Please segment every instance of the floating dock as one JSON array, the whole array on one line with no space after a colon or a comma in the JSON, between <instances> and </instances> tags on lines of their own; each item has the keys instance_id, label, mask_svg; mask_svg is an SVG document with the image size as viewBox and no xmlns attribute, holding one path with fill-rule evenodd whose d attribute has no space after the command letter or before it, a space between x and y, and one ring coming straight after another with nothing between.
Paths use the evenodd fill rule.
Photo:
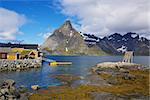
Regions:
<instances>
[{"instance_id":1,"label":"floating dock","mask_svg":"<svg viewBox=\"0 0 150 100\"><path fill-rule=\"evenodd\" d=\"M42 58L42 62L43 61L49 62L49 66L53 66L66 65L72 65L72 62L62 61L58 62L54 60L45 58Z\"/></svg>"},{"instance_id":2,"label":"floating dock","mask_svg":"<svg viewBox=\"0 0 150 100\"><path fill-rule=\"evenodd\" d=\"M72 65L72 62L52 62L48 65L53 66L65 65Z\"/></svg>"}]
</instances>

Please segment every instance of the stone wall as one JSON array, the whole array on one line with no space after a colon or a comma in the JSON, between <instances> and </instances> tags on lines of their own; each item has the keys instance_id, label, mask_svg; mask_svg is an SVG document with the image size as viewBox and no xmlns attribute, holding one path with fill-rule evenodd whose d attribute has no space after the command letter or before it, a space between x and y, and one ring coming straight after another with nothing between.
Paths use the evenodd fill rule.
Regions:
<instances>
[{"instance_id":1,"label":"stone wall","mask_svg":"<svg viewBox=\"0 0 150 100\"><path fill-rule=\"evenodd\" d=\"M23 60L0 60L0 71L11 71L22 70L32 68L37 68L41 67L42 63L41 60L29 59L25 59Z\"/></svg>"}]
</instances>

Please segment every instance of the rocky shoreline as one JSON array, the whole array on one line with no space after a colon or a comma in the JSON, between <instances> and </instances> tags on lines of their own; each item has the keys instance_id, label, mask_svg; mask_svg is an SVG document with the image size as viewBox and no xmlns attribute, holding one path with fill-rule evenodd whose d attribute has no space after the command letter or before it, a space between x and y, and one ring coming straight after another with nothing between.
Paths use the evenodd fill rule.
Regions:
<instances>
[{"instance_id":1,"label":"rocky shoreline","mask_svg":"<svg viewBox=\"0 0 150 100\"><path fill-rule=\"evenodd\" d=\"M126 69L130 70L128 69L133 70L142 70L147 68L149 68L143 65L134 63L120 62L103 62L105 63L100 63L93 67L92 68L92 69L94 72L98 69L105 69L106 68L117 69L121 70L122 69Z\"/></svg>"},{"instance_id":2,"label":"rocky shoreline","mask_svg":"<svg viewBox=\"0 0 150 100\"><path fill-rule=\"evenodd\" d=\"M37 68L41 67L42 62L40 61L42 60L29 59L25 59L23 60L0 60L0 70L1 72L6 71L17 71L33 68Z\"/></svg>"},{"instance_id":3,"label":"rocky shoreline","mask_svg":"<svg viewBox=\"0 0 150 100\"><path fill-rule=\"evenodd\" d=\"M6 100L4 99L13 100L43 100L70 100L71 97L72 99L73 100L149 100L150 95L149 90L149 72L150 70L144 66L137 64L130 63L112 62L107 62L103 63L100 63L95 66L90 70L90 74L84 77L71 75L72 74L64 74L54 75L53 77L61 82L63 84L60 86L51 86L47 88L49 89L43 89L39 87L41 86L35 85L31 87L34 90L30 91L26 91L26 87L15 88L15 81L11 80L7 80L2 83L0 87L0 100ZM75 83L78 81L85 81L82 83Z\"/></svg>"},{"instance_id":4,"label":"rocky shoreline","mask_svg":"<svg viewBox=\"0 0 150 100\"><path fill-rule=\"evenodd\" d=\"M57 86L49 87L48 89L40 90L29 97L29 100L34 100L38 98L38 100L44 100L55 99L68 100L72 97L72 100L149 100L150 95L149 92L149 69L144 66L137 64L130 63L112 62L107 62L103 63L100 63L93 67L92 68L89 75L83 78L81 78L77 76L67 75L60 75L55 77L63 83L65 83L61 86ZM76 85L74 85L74 82L78 81L83 79L84 83Z\"/></svg>"},{"instance_id":5,"label":"rocky shoreline","mask_svg":"<svg viewBox=\"0 0 150 100\"><path fill-rule=\"evenodd\" d=\"M15 81L11 79L8 79L4 81L0 84L0 100L28 100L28 98L31 94L31 92L28 92L27 88L23 87L16 88L16 85Z\"/></svg>"}]
</instances>

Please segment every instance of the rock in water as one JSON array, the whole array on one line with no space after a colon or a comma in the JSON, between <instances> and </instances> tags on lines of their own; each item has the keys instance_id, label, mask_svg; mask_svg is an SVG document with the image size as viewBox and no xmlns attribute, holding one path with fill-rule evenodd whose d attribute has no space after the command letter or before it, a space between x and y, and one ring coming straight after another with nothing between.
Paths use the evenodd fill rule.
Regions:
<instances>
[{"instance_id":1,"label":"rock in water","mask_svg":"<svg viewBox=\"0 0 150 100\"><path fill-rule=\"evenodd\" d=\"M8 79L3 82L8 85L10 87L11 87L15 85L15 81L11 79Z\"/></svg>"},{"instance_id":2,"label":"rock in water","mask_svg":"<svg viewBox=\"0 0 150 100\"><path fill-rule=\"evenodd\" d=\"M100 48L96 46L96 45L92 47L88 47L85 42L83 38L80 33L75 30L72 26L70 21L66 21L60 28L56 29L52 35L47 38L47 39L41 47L43 51L47 51L51 53L51 54L62 55L100 55L105 54Z\"/></svg>"},{"instance_id":3,"label":"rock in water","mask_svg":"<svg viewBox=\"0 0 150 100\"><path fill-rule=\"evenodd\" d=\"M34 90L36 90L40 89L40 86L39 85L34 85L30 87Z\"/></svg>"}]
</instances>

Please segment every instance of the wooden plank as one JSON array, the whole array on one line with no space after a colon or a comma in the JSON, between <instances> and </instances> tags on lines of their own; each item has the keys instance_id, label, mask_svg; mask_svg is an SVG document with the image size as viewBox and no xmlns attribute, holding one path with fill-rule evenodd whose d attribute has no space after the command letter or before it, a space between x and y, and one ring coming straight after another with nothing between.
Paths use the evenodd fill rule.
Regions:
<instances>
[{"instance_id":1,"label":"wooden plank","mask_svg":"<svg viewBox=\"0 0 150 100\"><path fill-rule=\"evenodd\" d=\"M57 62L57 65L71 65L73 63L71 62Z\"/></svg>"}]
</instances>

